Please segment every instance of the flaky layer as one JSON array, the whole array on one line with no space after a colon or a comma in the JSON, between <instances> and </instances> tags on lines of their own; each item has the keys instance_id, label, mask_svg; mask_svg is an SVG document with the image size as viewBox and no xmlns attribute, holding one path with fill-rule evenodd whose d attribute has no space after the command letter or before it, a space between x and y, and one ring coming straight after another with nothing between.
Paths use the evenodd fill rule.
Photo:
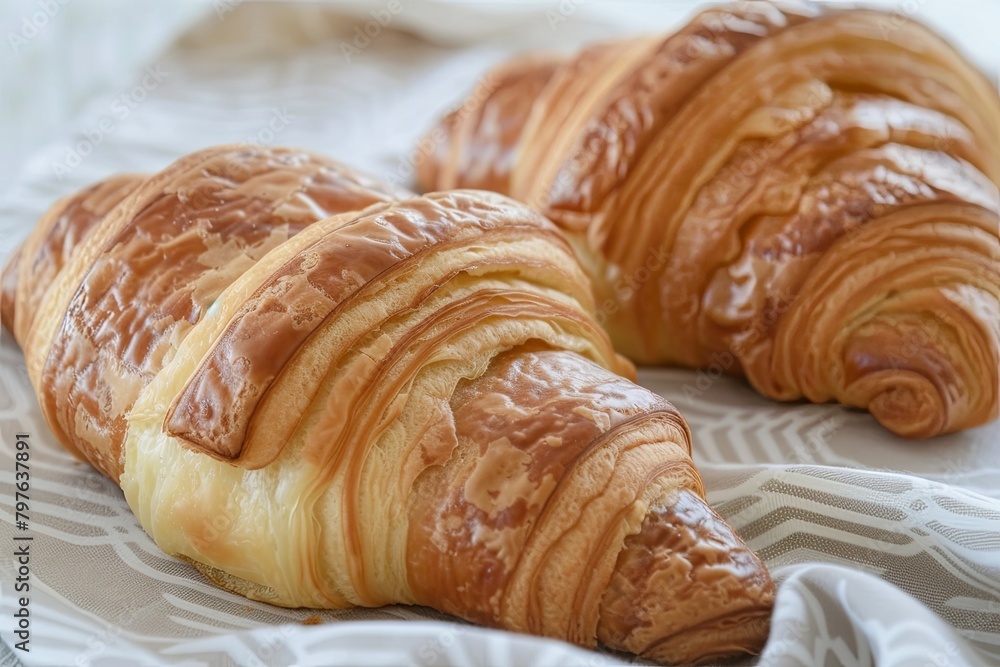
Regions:
<instances>
[{"instance_id":1,"label":"flaky layer","mask_svg":"<svg viewBox=\"0 0 1000 667\"><path fill-rule=\"evenodd\" d=\"M467 103L435 129L443 143L420 175L426 190L457 182L469 187L490 187L534 205L570 234L593 281L599 315L619 350L637 362L703 367L746 377L760 392L779 400L837 401L870 410L883 425L902 436L926 437L979 425L1000 415L1000 244L997 216L1000 205L1000 99L991 84L946 43L920 24L877 12L749 2L705 10L672 35L596 45L571 58L522 58L493 73L495 95ZM509 156L496 173L482 167L498 156Z\"/></svg>"},{"instance_id":2,"label":"flaky layer","mask_svg":"<svg viewBox=\"0 0 1000 667\"><path fill-rule=\"evenodd\" d=\"M760 648L774 591L763 565L706 506L683 419L669 403L630 382L635 368L615 352L597 321L589 282L565 236L539 214L505 197L485 192L453 191L418 198L382 187L331 161L289 149L222 147L187 156L155 176L112 179L58 203L16 257L4 289L16 297L4 320L19 330L43 410L58 436L119 483L142 526L165 551L187 560L222 588L278 605L329 608L421 603L481 623L593 645L600 639L610 646L672 661ZM663 586L661 572L677 572L680 562L691 567L692 583ZM40 268L38 283L22 283L28 265ZM666 541L663 532L678 531L691 539ZM638 604L646 613L621 615Z\"/></svg>"},{"instance_id":3,"label":"flaky layer","mask_svg":"<svg viewBox=\"0 0 1000 667\"><path fill-rule=\"evenodd\" d=\"M26 348L29 372L38 391L43 412L60 439L114 479L122 472L121 449L127 427L126 416L142 388L159 372L181 339L204 317L218 296L231 282L273 248L331 212L354 209L390 198L328 160L296 150L257 151L241 147L218 147L188 156L155 176L109 193L92 215L85 206L72 205L62 214L71 228L87 228L62 271L53 274L44 301L33 302L25 287L18 295L18 319L33 320L31 334L19 340ZM46 262L43 252L52 242L41 243L32 260ZM58 226L50 234L42 228L34 237L57 238ZM100 191L116 187L114 179L99 185Z\"/></svg>"},{"instance_id":4,"label":"flaky layer","mask_svg":"<svg viewBox=\"0 0 1000 667\"><path fill-rule=\"evenodd\" d=\"M575 355L536 347L514 350L496 358L482 377L462 382L446 404L440 404L430 432L443 431L453 450L450 458L418 478L410 508L408 554L411 589L417 601L484 624L568 639L591 646L597 637L608 646L671 662L686 662L707 656L759 651L766 637L773 592L771 582L758 560L704 502L702 484L687 454L687 425L665 400Z\"/></svg>"}]
</instances>

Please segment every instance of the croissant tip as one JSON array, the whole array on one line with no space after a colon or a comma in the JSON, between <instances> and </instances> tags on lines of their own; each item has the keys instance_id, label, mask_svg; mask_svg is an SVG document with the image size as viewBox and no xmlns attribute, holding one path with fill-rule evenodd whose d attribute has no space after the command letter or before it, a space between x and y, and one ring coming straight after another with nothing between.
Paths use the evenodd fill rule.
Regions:
<instances>
[{"instance_id":1,"label":"croissant tip","mask_svg":"<svg viewBox=\"0 0 1000 667\"><path fill-rule=\"evenodd\" d=\"M618 559L614 576L604 599L599 634L604 643L668 664L687 663L760 651L766 641L775 589L764 565L698 494L684 488L668 493L650 508L640 532L629 537Z\"/></svg>"}]
</instances>

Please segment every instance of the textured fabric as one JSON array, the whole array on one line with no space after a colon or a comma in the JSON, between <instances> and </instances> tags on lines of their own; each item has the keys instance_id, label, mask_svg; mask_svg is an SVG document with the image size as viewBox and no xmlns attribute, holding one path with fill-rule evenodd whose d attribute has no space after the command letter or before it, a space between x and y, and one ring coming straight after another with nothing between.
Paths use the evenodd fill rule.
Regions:
<instances>
[{"instance_id":1,"label":"textured fabric","mask_svg":"<svg viewBox=\"0 0 1000 667\"><path fill-rule=\"evenodd\" d=\"M780 587L771 638L759 665L989 665L1000 661L1000 423L927 442L906 442L883 431L869 415L833 406L775 404L757 395L746 384L706 372L643 370L639 381L675 402L692 426L695 454L713 504L770 567ZM169 74L76 165L57 166L108 117L112 96L93 100L66 133L59 134L23 168L0 207L0 235L10 243L23 236L52 199L114 172L158 169L185 153L210 144L248 140L308 147L357 165L386 180L410 183L417 139L443 111L461 99L487 67L525 45L566 48L636 27L589 19L584 8L553 27L541 12L470 9L447 27L405 11L349 61L340 46L378 5L371 3L349 18L321 8L222 3L205 20L153 64ZM42 420L25 374L22 354L5 338L0 353L0 544L11 545L14 534L14 434L31 433L32 653L15 655L27 665L235 664L608 665L630 662L628 657L583 651L561 643L473 628L428 610L402 607L334 613L279 609L216 590L187 564L162 554L140 528L116 486L60 448ZM12 644L15 562L7 545L0 550L0 638ZM438 44L393 30L396 26L431 37ZM517 45L495 36L518 34ZM312 615L325 624L302 625Z\"/></svg>"}]
</instances>

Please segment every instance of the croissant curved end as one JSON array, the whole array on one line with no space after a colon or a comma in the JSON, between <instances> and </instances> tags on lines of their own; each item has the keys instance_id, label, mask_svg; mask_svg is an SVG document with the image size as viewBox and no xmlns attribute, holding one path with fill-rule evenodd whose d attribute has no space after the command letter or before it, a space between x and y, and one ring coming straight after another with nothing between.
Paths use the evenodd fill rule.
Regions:
<instances>
[{"instance_id":1,"label":"croissant curved end","mask_svg":"<svg viewBox=\"0 0 1000 667\"><path fill-rule=\"evenodd\" d=\"M490 74L495 85L431 132L445 140L420 175L422 187L433 189L446 182L495 189L537 207L570 236L590 276L605 325L618 350L639 363L705 368L726 357L725 372L745 376L755 389L776 400L832 401L868 410L887 429L906 438L925 438L982 425L1000 415L1000 240L996 218L1000 207L1000 96L993 84L944 39L926 26L873 10L794 3L742 2L704 9L671 34L595 44L563 59L519 57Z\"/></svg>"}]
</instances>

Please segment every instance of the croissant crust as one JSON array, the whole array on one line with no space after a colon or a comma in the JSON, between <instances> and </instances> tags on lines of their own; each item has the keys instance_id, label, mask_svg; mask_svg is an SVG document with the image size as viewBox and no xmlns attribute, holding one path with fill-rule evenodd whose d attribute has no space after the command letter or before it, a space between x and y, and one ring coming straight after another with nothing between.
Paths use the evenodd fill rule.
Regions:
<instances>
[{"instance_id":1,"label":"croissant crust","mask_svg":"<svg viewBox=\"0 0 1000 667\"><path fill-rule=\"evenodd\" d=\"M418 172L424 190L483 186L535 205L569 234L593 281L599 316L619 350L638 363L679 365L744 376L761 393L779 400L835 401L869 410L889 430L907 437L928 437L984 424L1000 415L1000 196L1000 99L995 88L945 41L915 21L871 10L745 2L704 10L674 34L594 45L573 56L522 56L487 77L495 84L444 119L433 135L444 139ZM684 398L697 401L704 390L689 386Z\"/></svg>"},{"instance_id":2,"label":"croissant crust","mask_svg":"<svg viewBox=\"0 0 1000 667\"><path fill-rule=\"evenodd\" d=\"M189 155L155 175L114 177L56 203L4 270L3 319L21 345L44 415L64 444L120 484L137 520L163 550L191 563L216 585L254 599L291 607L342 608L354 605L421 604L482 624L679 661L761 649L775 590L763 565L709 506L692 460L688 426L670 403L631 382L635 368L617 353L598 323L588 279L563 233L530 208L494 193L463 190L418 196L386 187L326 158L290 149L224 146Z\"/></svg>"}]
</instances>

